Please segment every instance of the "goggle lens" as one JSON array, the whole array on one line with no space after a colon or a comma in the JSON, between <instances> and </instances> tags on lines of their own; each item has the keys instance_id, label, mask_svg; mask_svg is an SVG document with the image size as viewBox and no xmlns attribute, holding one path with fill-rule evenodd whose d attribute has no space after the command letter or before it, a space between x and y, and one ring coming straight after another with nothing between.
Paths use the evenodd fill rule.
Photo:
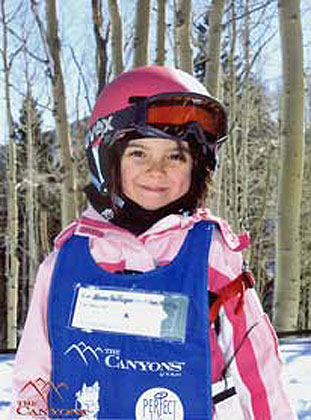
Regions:
<instances>
[{"instance_id":1,"label":"goggle lens","mask_svg":"<svg viewBox=\"0 0 311 420\"><path fill-rule=\"evenodd\" d=\"M177 125L182 125L186 124L190 122L198 122L204 130L212 134L216 139L217 135L217 131L218 123L214 115L203 110L190 106L185 107L183 106L163 106L159 107L154 107L148 108L147 119L146 123L149 124Z\"/></svg>"},{"instance_id":2,"label":"goggle lens","mask_svg":"<svg viewBox=\"0 0 311 420\"><path fill-rule=\"evenodd\" d=\"M224 115L214 104L195 100L196 99L182 97L180 98L174 97L168 99L151 102L147 104L146 120L146 124L177 125L177 126L187 124L191 122L195 122L199 123L203 130L211 134L216 139L220 137L219 127L223 127L225 123L224 119Z\"/></svg>"}]
</instances>

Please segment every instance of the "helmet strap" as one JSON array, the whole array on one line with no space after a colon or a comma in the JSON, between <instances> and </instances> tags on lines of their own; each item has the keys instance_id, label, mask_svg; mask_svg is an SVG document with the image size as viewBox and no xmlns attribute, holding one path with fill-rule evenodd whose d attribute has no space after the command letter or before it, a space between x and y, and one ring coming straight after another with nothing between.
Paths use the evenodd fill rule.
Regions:
<instances>
[{"instance_id":1,"label":"helmet strap","mask_svg":"<svg viewBox=\"0 0 311 420\"><path fill-rule=\"evenodd\" d=\"M145 209L124 195L121 197L116 197L112 200L109 196L105 196L99 193L95 186L90 183L84 190L92 207L107 220L114 224L127 230L136 235L139 235L144 232L161 219L172 214L176 214L186 216L192 215L196 207L196 200L190 190L185 194L173 202L156 210L149 210Z\"/></svg>"}]
</instances>

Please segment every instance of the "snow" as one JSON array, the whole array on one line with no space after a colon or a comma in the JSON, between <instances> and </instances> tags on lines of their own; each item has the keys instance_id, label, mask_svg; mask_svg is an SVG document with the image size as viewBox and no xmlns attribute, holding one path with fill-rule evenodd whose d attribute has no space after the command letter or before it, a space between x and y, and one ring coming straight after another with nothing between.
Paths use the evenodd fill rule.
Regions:
<instances>
[{"instance_id":1,"label":"snow","mask_svg":"<svg viewBox=\"0 0 311 420\"><path fill-rule=\"evenodd\" d=\"M8 412L9 414L9 407L11 399L11 377L14 359L14 354L0 354L0 419L3 420L9 419Z\"/></svg>"},{"instance_id":2,"label":"snow","mask_svg":"<svg viewBox=\"0 0 311 420\"><path fill-rule=\"evenodd\" d=\"M280 345L285 364L284 374L288 384L288 393L295 409L299 420L311 420L311 337L306 338L293 338L280 340ZM0 420L9 420L9 408L11 397L11 377L14 358L14 354L0 354Z\"/></svg>"},{"instance_id":3,"label":"snow","mask_svg":"<svg viewBox=\"0 0 311 420\"><path fill-rule=\"evenodd\" d=\"M285 363L285 374L287 378L289 396L296 410L297 414L299 420L311 420L311 338L288 339L280 340L281 348Z\"/></svg>"}]
</instances>

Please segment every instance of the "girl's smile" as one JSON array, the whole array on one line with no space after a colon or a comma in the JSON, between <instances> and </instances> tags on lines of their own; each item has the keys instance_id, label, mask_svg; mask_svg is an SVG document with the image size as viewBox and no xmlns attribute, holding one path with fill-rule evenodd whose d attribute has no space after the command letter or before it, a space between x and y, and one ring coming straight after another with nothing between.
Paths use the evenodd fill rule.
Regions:
<instances>
[{"instance_id":1,"label":"girl's smile","mask_svg":"<svg viewBox=\"0 0 311 420\"><path fill-rule=\"evenodd\" d=\"M128 145L121 159L121 172L122 192L129 198L144 208L150 210L156 210L176 200L188 192L191 182L192 160L188 143L183 141L177 143L169 139L151 138L143 138L129 141Z\"/></svg>"}]
</instances>

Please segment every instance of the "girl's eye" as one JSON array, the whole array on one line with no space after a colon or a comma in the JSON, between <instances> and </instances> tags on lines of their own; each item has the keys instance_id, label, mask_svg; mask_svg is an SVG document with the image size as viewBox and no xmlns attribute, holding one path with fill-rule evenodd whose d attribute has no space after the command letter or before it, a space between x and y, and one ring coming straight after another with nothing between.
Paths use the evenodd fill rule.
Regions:
<instances>
[{"instance_id":1,"label":"girl's eye","mask_svg":"<svg viewBox=\"0 0 311 420\"><path fill-rule=\"evenodd\" d=\"M136 158L141 158L145 156L145 154L142 150L136 149L138 150L133 150L128 152L128 156Z\"/></svg>"},{"instance_id":2,"label":"girl's eye","mask_svg":"<svg viewBox=\"0 0 311 420\"><path fill-rule=\"evenodd\" d=\"M185 157L184 153L180 152L174 152L169 155L169 159L173 161L180 161L184 162L186 161L186 157Z\"/></svg>"}]
</instances>

